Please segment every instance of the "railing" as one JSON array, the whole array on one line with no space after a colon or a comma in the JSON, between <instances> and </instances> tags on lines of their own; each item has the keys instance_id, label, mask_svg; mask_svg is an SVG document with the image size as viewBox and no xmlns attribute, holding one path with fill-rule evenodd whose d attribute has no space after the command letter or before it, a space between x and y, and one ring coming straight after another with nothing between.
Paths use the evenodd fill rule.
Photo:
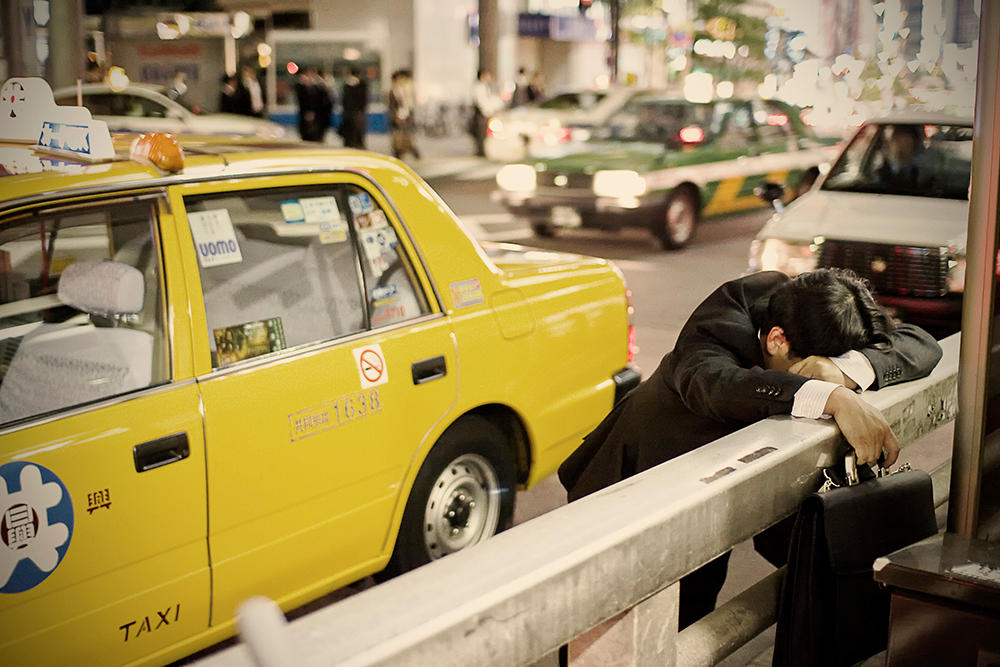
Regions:
<instances>
[{"instance_id":1,"label":"railing","mask_svg":"<svg viewBox=\"0 0 1000 667\"><path fill-rule=\"evenodd\" d=\"M243 604L239 621L243 643L197 662L206 667L237 665L530 665L567 643L573 665L711 665L772 625L780 569L682 632L676 632L677 582L681 577L795 511L804 497L819 486L820 468L831 464L843 450L839 433L833 422L772 417L587 497L537 517L485 542L287 623L270 600L258 598ZM930 377L863 395L886 415L903 447L955 418L959 334L942 341L944 356ZM947 469L933 473L937 505L947 499Z\"/></svg>"}]
</instances>

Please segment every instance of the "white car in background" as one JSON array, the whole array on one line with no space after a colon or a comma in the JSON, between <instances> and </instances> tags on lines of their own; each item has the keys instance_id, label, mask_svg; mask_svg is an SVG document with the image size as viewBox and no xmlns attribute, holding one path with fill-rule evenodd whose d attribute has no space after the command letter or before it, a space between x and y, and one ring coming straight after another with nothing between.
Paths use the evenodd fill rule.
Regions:
<instances>
[{"instance_id":1,"label":"white car in background","mask_svg":"<svg viewBox=\"0 0 1000 667\"><path fill-rule=\"evenodd\" d=\"M82 105L90 110L94 118L105 121L110 132L168 132L176 134L250 136L268 139L283 139L296 138L282 125L268 120L238 114L218 113L198 114L167 96L163 86L133 83L118 91L105 83L83 84L80 90ZM55 90L53 94L57 104L67 106L78 106L78 89L74 86Z\"/></svg>"},{"instance_id":2,"label":"white car in background","mask_svg":"<svg viewBox=\"0 0 1000 667\"><path fill-rule=\"evenodd\" d=\"M651 91L636 87L622 87L597 90L579 90L562 92L541 101L504 110L490 117L484 147L487 159L500 162L514 162L530 157L556 157L569 151L573 145L587 140L593 127L603 124L636 95Z\"/></svg>"},{"instance_id":3,"label":"white car in background","mask_svg":"<svg viewBox=\"0 0 1000 667\"><path fill-rule=\"evenodd\" d=\"M973 136L972 118L935 113L913 112L870 119L860 126L826 175L822 175L811 190L774 215L752 241L748 271L779 270L792 276L819 267L847 267L870 282L879 301L897 318L920 325L938 337L959 331L964 283ZM912 169L904 180L890 176L888 149L894 133L915 133L918 138ZM781 189L772 185L764 198L776 199Z\"/></svg>"}]
</instances>

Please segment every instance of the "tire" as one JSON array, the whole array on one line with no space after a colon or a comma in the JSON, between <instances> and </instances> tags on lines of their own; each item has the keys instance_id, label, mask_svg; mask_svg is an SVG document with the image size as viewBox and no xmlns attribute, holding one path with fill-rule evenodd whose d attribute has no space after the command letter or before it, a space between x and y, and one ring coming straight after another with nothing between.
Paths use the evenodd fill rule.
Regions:
<instances>
[{"instance_id":1,"label":"tire","mask_svg":"<svg viewBox=\"0 0 1000 667\"><path fill-rule=\"evenodd\" d=\"M699 220L698 204L696 194L689 189L677 189L671 195L663 211L662 218L655 223L654 232L660 240L664 249L671 250L680 249L687 245L694 236L695 228Z\"/></svg>"},{"instance_id":2,"label":"tire","mask_svg":"<svg viewBox=\"0 0 1000 667\"><path fill-rule=\"evenodd\" d=\"M512 526L515 499L516 471L513 456L499 428L485 418L470 415L449 427L432 449L418 473L408 499L392 556L388 565L378 578L384 580L483 541Z\"/></svg>"},{"instance_id":3,"label":"tire","mask_svg":"<svg viewBox=\"0 0 1000 667\"><path fill-rule=\"evenodd\" d=\"M553 238L556 234L556 230L555 226L548 222L541 222L535 221L530 223L531 228L536 236L547 238Z\"/></svg>"}]
</instances>

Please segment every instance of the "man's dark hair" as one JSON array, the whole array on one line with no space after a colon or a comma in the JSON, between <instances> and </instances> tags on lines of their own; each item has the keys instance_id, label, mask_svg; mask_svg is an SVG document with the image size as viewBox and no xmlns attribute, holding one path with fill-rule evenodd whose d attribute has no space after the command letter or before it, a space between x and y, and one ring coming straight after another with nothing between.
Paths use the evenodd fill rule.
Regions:
<instances>
[{"instance_id":1,"label":"man's dark hair","mask_svg":"<svg viewBox=\"0 0 1000 667\"><path fill-rule=\"evenodd\" d=\"M784 330L792 355L802 358L812 355L827 356L838 356L850 350L857 350L871 346L890 345L889 335L896 329L893 322L875 300L866 282L847 269L824 268L802 274L778 288L770 298L765 332L777 325Z\"/></svg>"}]
</instances>

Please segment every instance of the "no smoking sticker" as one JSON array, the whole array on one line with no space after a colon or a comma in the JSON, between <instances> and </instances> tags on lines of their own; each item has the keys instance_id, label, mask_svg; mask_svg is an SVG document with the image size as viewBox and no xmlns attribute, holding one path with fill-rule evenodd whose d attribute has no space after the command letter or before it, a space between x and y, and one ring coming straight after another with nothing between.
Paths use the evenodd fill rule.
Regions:
<instances>
[{"instance_id":1,"label":"no smoking sticker","mask_svg":"<svg viewBox=\"0 0 1000 667\"><path fill-rule=\"evenodd\" d=\"M383 384L389 381L385 359L379 344L374 344L352 350L358 366L361 388L368 388Z\"/></svg>"}]
</instances>

